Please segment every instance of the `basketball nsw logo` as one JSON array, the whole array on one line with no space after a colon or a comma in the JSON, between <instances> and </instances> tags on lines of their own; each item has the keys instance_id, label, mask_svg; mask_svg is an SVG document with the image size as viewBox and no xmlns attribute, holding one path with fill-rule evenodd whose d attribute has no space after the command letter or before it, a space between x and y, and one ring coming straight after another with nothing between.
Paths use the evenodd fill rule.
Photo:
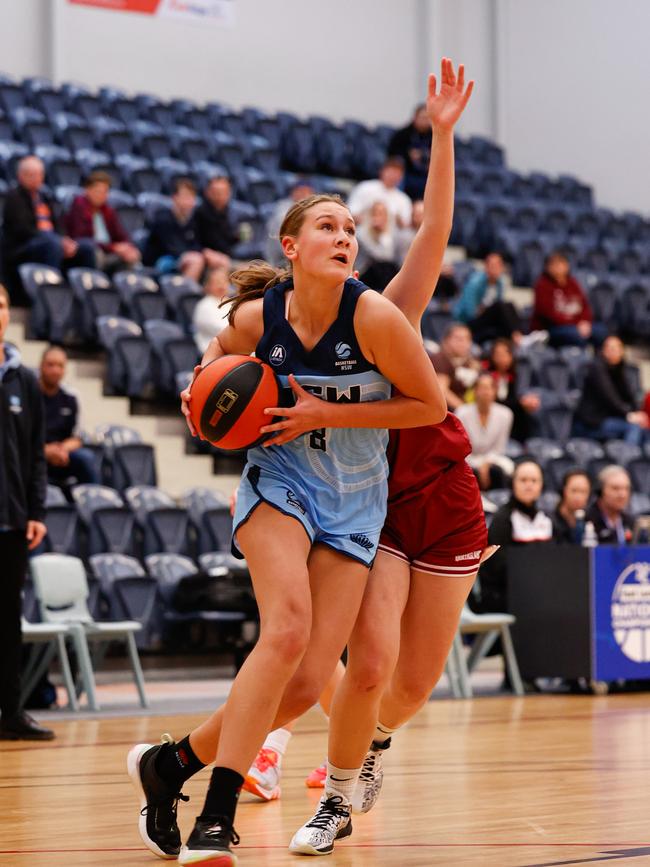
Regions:
<instances>
[{"instance_id":1,"label":"basketball nsw logo","mask_svg":"<svg viewBox=\"0 0 650 867\"><path fill-rule=\"evenodd\" d=\"M350 357L351 353L351 348L347 343L343 342L338 342L335 347L335 351L338 358L342 359L346 359Z\"/></svg>"},{"instance_id":2,"label":"basketball nsw logo","mask_svg":"<svg viewBox=\"0 0 650 867\"><path fill-rule=\"evenodd\" d=\"M611 601L611 623L614 637L624 655L635 662L650 662L650 562L636 562L631 564L621 572L614 588Z\"/></svg>"}]
</instances>

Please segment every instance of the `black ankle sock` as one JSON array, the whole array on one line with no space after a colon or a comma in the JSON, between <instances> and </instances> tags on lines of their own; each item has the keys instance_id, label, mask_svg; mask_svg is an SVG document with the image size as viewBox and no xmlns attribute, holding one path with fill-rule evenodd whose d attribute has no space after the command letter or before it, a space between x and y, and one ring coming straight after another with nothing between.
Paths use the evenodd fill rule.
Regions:
<instances>
[{"instance_id":1,"label":"black ankle sock","mask_svg":"<svg viewBox=\"0 0 650 867\"><path fill-rule=\"evenodd\" d=\"M244 781L244 777L232 769L221 767L214 767L201 817L223 816L233 821L241 787Z\"/></svg>"},{"instance_id":2,"label":"black ankle sock","mask_svg":"<svg viewBox=\"0 0 650 867\"><path fill-rule=\"evenodd\" d=\"M191 747L188 735L179 742L167 745L161 749L155 759L155 769L165 782L180 789L184 783L205 766L197 757Z\"/></svg>"}]
</instances>

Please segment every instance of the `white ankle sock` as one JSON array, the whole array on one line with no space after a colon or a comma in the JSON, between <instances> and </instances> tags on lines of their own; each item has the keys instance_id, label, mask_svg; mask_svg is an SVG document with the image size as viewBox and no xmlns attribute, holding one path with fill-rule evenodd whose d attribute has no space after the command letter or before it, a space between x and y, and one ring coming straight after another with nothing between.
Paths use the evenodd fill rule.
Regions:
<instances>
[{"instance_id":1,"label":"white ankle sock","mask_svg":"<svg viewBox=\"0 0 650 867\"><path fill-rule=\"evenodd\" d=\"M292 735L292 732L283 728L279 728L270 732L265 741L263 747L275 751L281 759L285 752L289 741Z\"/></svg>"},{"instance_id":2,"label":"white ankle sock","mask_svg":"<svg viewBox=\"0 0 650 867\"><path fill-rule=\"evenodd\" d=\"M382 724L379 720L378 722L373 737L373 743L381 744L385 743L398 728L391 728Z\"/></svg>"},{"instance_id":3,"label":"white ankle sock","mask_svg":"<svg viewBox=\"0 0 650 867\"><path fill-rule=\"evenodd\" d=\"M350 803L357 783L361 768L351 769L343 769L332 765L328 760L327 765L327 775L325 783L325 791L326 797L337 795L343 798L346 803Z\"/></svg>"}]
</instances>

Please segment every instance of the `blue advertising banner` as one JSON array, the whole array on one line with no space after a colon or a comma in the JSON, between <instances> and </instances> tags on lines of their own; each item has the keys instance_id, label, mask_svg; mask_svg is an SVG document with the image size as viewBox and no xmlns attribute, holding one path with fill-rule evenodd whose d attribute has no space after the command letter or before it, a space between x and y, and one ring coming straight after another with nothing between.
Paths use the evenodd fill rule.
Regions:
<instances>
[{"instance_id":1,"label":"blue advertising banner","mask_svg":"<svg viewBox=\"0 0 650 867\"><path fill-rule=\"evenodd\" d=\"M617 547L611 546L600 546L592 550L591 590L592 608L592 675L596 680L611 681L618 679L650 679L650 546Z\"/></svg>"}]
</instances>

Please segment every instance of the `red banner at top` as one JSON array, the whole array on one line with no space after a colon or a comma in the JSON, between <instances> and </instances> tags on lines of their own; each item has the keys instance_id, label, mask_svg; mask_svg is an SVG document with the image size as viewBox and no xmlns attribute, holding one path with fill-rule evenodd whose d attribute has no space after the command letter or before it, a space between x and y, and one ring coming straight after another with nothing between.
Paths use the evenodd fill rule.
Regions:
<instances>
[{"instance_id":1,"label":"red banner at top","mask_svg":"<svg viewBox=\"0 0 650 867\"><path fill-rule=\"evenodd\" d=\"M77 5L96 7L119 11L134 12L152 15L156 13L160 4L161 0L69 0L70 4Z\"/></svg>"}]
</instances>

